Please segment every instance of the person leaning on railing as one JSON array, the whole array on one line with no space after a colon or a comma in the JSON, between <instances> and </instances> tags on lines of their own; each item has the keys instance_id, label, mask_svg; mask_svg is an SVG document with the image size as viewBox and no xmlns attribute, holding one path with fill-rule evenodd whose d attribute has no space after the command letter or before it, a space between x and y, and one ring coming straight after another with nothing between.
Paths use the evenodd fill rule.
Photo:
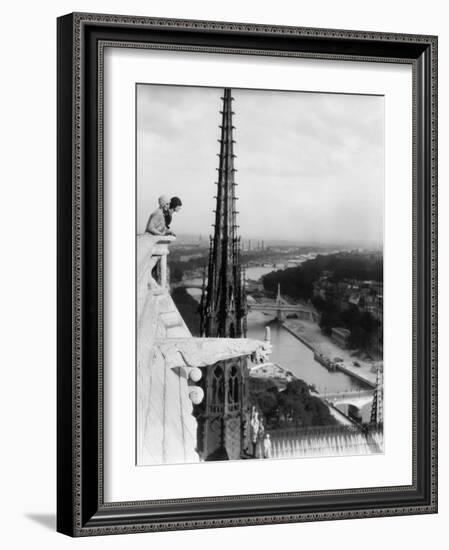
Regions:
<instances>
[{"instance_id":1,"label":"person leaning on railing","mask_svg":"<svg viewBox=\"0 0 449 550\"><path fill-rule=\"evenodd\" d=\"M170 230L170 226L172 219L174 213L180 211L182 204L181 200L177 197L172 197L169 204L168 208L164 212L164 217L167 230L167 234L174 235L174 233Z\"/></svg>"},{"instance_id":2,"label":"person leaning on railing","mask_svg":"<svg viewBox=\"0 0 449 550\"><path fill-rule=\"evenodd\" d=\"M145 232L154 235L165 235L167 232L164 213L168 209L170 200L165 195L161 195L158 200L159 206L156 210L152 212L148 220L146 227Z\"/></svg>"},{"instance_id":3,"label":"person leaning on railing","mask_svg":"<svg viewBox=\"0 0 449 550\"><path fill-rule=\"evenodd\" d=\"M172 218L174 212L178 212L182 206L182 202L178 197L174 197L170 200L164 196L160 196L159 199L159 206L149 217L146 227L145 232L155 235L173 235L169 228Z\"/></svg>"}]
</instances>

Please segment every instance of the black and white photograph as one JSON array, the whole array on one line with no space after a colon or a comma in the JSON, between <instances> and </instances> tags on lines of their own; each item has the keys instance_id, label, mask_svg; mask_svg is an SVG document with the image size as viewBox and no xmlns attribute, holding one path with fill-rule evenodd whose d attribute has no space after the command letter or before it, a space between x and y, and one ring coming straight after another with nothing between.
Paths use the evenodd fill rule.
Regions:
<instances>
[{"instance_id":1,"label":"black and white photograph","mask_svg":"<svg viewBox=\"0 0 449 550\"><path fill-rule=\"evenodd\" d=\"M203 10L194 15L190 4L171 16L139 15L70 12L57 19L57 357L57 532L74 537L139 534L178 531L185 546L192 531L249 526L245 542L238 533L238 544L258 545L255 530L269 534L275 524L299 523L304 543L381 545L391 538L391 529L368 539L369 522L398 524L404 546L425 545L438 511L438 215L438 30L442 27L422 12L415 25L401 13L367 21L330 3L309 21L303 8L290 17L278 6L232 19L231 6L218 6L213 19ZM33 280L43 264L38 236L20 276L33 278L21 287L39 296L42 287ZM14 429L27 448L13 456L29 456L30 444L30 417L26 414L26 429ZM23 311L15 305L20 332L19 357L24 346ZM235 545L224 533L202 545ZM270 549L286 537L273 531L271 539L261 536ZM31 384L37 399L51 406L47 392ZM365 519L359 526L348 539L348 519ZM26 223L28 237L12 239L14 252L32 236ZM32 219L46 220L34 202ZM19 207L28 201L20 184ZM35 170L35 162L13 164Z\"/></svg>"},{"instance_id":2,"label":"black and white photograph","mask_svg":"<svg viewBox=\"0 0 449 550\"><path fill-rule=\"evenodd\" d=\"M136 466L235 460L268 460L298 458L359 456L384 453L383 370L383 286L385 147L384 96L378 95L228 88L137 83L136 97Z\"/></svg>"}]
</instances>

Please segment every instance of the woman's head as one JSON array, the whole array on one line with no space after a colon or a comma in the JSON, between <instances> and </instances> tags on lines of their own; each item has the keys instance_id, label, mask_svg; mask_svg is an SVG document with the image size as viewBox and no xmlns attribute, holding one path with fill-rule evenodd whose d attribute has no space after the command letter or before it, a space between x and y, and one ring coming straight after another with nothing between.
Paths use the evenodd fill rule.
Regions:
<instances>
[{"instance_id":1,"label":"woman's head","mask_svg":"<svg viewBox=\"0 0 449 550\"><path fill-rule=\"evenodd\" d=\"M181 209L182 203L179 197L172 197L170 201L170 205L169 207L171 211L177 212Z\"/></svg>"}]
</instances>

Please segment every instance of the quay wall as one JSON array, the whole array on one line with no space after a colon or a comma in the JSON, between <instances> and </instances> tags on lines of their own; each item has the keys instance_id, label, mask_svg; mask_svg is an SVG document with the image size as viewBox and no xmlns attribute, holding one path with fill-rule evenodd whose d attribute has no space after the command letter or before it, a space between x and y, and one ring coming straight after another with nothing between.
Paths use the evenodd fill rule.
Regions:
<instances>
[{"instance_id":1,"label":"quay wall","mask_svg":"<svg viewBox=\"0 0 449 550\"><path fill-rule=\"evenodd\" d=\"M371 381L357 373L356 373L340 364L341 363L336 363L336 368L342 372L367 385L372 388L375 388L375 385ZM284 323L282 323L283 328L299 340L312 351L315 353L320 353L319 349L318 349L306 338L294 330Z\"/></svg>"}]
</instances>

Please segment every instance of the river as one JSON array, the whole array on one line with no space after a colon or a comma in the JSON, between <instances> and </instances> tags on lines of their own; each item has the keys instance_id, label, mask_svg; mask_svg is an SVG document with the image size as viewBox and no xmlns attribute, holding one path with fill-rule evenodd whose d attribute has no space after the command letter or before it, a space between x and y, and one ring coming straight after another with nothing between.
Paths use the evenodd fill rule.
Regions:
<instances>
[{"instance_id":1,"label":"river","mask_svg":"<svg viewBox=\"0 0 449 550\"><path fill-rule=\"evenodd\" d=\"M247 280L257 281L264 275L271 272L276 270L285 269L286 264L277 264L276 267L270 266L253 266L245 268L245 275Z\"/></svg>"},{"instance_id":2,"label":"river","mask_svg":"<svg viewBox=\"0 0 449 550\"><path fill-rule=\"evenodd\" d=\"M247 334L248 338L264 339L265 328L269 323L271 334L271 342L273 346L273 352L269 360L290 371L298 378L304 380L307 384L312 385L321 393L351 390L366 389L365 385L342 372L330 372L323 366L314 360L312 351L299 340L283 328L281 324L259 311L251 311L247 318ZM246 268L246 279L257 280L265 274L277 269L270 266L255 266ZM201 296L201 290L197 288L187 288L188 292L199 302ZM186 281L185 284L200 285L203 281L199 278ZM283 268L280 264L278 269Z\"/></svg>"},{"instance_id":3,"label":"river","mask_svg":"<svg viewBox=\"0 0 449 550\"><path fill-rule=\"evenodd\" d=\"M281 324L259 311L251 311L247 318L247 337L264 340L265 326L270 325L271 340L273 351L270 357L271 361L278 364L309 384L313 384L320 393L333 392L348 390L366 389L367 388L355 379L341 372L331 372L314 360L313 352L299 340L283 328Z\"/></svg>"},{"instance_id":4,"label":"river","mask_svg":"<svg viewBox=\"0 0 449 550\"><path fill-rule=\"evenodd\" d=\"M284 264L277 264L277 267L269 266L253 266L245 268L245 275L247 280L258 281L262 276L275 270L284 268ZM201 286L203 281L201 277L197 277L181 281L188 288L189 284L197 286ZM198 299L198 296L201 296L201 290L197 289L188 289L191 295Z\"/></svg>"}]
</instances>

